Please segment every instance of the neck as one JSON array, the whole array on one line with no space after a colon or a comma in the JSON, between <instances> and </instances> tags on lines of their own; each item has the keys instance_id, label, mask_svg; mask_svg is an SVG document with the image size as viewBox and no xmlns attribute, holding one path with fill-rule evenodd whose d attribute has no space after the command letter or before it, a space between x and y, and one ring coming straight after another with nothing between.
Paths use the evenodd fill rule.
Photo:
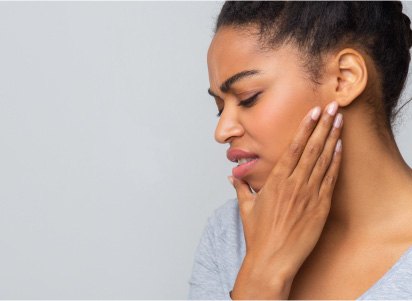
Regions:
<instances>
[{"instance_id":1,"label":"neck","mask_svg":"<svg viewBox=\"0 0 412 301\"><path fill-rule=\"evenodd\" d=\"M412 171L402 157L394 139L390 133L382 135L371 129L370 122L365 121L365 112L351 112L347 115L343 109L344 123L341 136L342 140L342 159L339 173L332 198L330 211L326 225L334 229L338 229L349 236L376 238L376 233L382 234L382 240L386 233L388 237L397 237L392 231L398 231L401 226L410 224L412 216Z\"/></svg>"}]
</instances>

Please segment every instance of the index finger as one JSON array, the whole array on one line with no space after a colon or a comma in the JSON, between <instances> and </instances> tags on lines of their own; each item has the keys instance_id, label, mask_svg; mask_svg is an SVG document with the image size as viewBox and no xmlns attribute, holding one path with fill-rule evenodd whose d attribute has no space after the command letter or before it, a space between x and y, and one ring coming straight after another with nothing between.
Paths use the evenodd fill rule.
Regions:
<instances>
[{"instance_id":1,"label":"index finger","mask_svg":"<svg viewBox=\"0 0 412 301\"><path fill-rule=\"evenodd\" d=\"M308 113L302 120L292 141L289 145L287 150L283 154L278 162L273 169L272 172L276 177L279 173L288 178L293 172L298 163L301 156L305 148L305 146L313 131L321 114L321 106L316 106L308 112Z\"/></svg>"}]
</instances>

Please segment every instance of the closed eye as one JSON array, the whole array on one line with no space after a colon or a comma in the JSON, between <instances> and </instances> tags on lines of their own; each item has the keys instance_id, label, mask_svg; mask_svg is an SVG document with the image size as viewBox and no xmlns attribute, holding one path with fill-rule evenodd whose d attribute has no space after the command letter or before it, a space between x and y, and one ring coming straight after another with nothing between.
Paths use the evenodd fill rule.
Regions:
<instances>
[{"instance_id":1,"label":"closed eye","mask_svg":"<svg viewBox=\"0 0 412 301\"><path fill-rule=\"evenodd\" d=\"M245 100L241 101L240 101L238 105L240 106L249 107L253 105L257 98L262 92L259 92L257 93L251 97Z\"/></svg>"},{"instance_id":2,"label":"closed eye","mask_svg":"<svg viewBox=\"0 0 412 301\"><path fill-rule=\"evenodd\" d=\"M238 106L249 107L253 106L253 105L257 99L257 97L263 92L259 92L257 93L251 97L245 100L239 102ZM217 117L220 117L223 111L223 109L218 111Z\"/></svg>"}]
</instances>

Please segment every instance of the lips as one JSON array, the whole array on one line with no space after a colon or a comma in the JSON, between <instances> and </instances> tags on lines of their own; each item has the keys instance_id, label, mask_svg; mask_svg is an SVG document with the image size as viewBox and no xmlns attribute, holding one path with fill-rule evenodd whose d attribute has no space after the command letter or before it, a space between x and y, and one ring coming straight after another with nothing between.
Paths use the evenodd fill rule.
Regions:
<instances>
[{"instance_id":1,"label":"lips","mask_svg":"<svg viewBox=\"0 0 412 301\"><path fill-rule=\"evenodd\" d=\"M227 154L228 161L229 160L237 163L239 159L251 159L258 158L258 156L256 154L239 149L228 149Z\"/></svg>"},{"instance_id":2,"label":"lips","mask_svg":"<svg viewBox=\"0 0 412 301\"><path fill-rule=\"evenodd\" d=\"M237 178L242 178L248 175L252 170L257 163L259 158L256 154L239 149L233 149L229 148L227 151L227 158L231 161L236 163L241 159L247 159L248 162L243 162L237 166L232 169L232 175Z\"/></svg>"}]
</instances>

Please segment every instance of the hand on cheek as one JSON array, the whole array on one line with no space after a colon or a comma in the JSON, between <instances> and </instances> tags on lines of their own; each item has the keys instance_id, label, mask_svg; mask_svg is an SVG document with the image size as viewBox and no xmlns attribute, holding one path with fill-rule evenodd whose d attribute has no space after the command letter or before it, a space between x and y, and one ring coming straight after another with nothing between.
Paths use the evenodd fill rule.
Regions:
<instances>
[{"instance_id":1,"label":"hand on cheek","mask_svg":"<svg viewBox=\"0 0 412 301\"><path fill-rule=\"evenodd\" d=\"M296 134L289 146L272 170L263 186L257 193L253 193L245 181L235 178L231 179L236 190L240 214L242 220L246 245L246 255L242 266L238 274L232 294L234 298L250 298L253 291L253 299L267 297L273 289L273 297L279 287L263 287L258 288L251 281L251 271L259 274L261 283L279 283L279 277L287 284L283 287L289 287L299 269L318 241L329 213L330 204L341 161L341 143L340 136L343 120L340 113L335 117L338 107L337 103L333 101L320 118L322 108L318 107L308 113L302 121ZM286 300L289 292L285 292Z\"/></svg>"}]
</instances>

